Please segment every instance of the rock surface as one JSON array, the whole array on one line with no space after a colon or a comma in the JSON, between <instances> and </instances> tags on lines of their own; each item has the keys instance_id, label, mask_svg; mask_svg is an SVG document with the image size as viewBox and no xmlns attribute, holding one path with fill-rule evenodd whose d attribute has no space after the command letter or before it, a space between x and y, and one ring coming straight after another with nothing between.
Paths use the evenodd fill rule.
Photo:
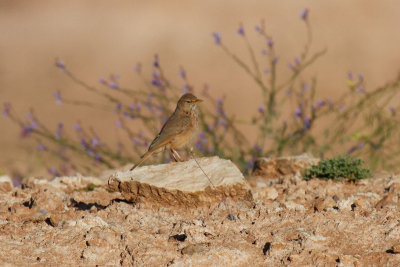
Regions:
<instances>
[{"instance_id":1,"label":"rock surface","mask_svg":"<svg viewBox=\"0 0 400 267\"><path fill-rule=\"evenodd\" d=\"M13 184L11 178L8 176L2 175L4 176L0 176L0 192L7 192L12 190L13 186Z\"/></svg>"},{"instance_id":2,"label":"rock surface","mask_svg":"<svg viewBox=\"0 0 400 267\"><path fill-rule=\"evenodd\" d=\"M216 202L224 201L225 198L229 198L235 201L241 200L251 202L252 196L249 186L239 169L229 160L220 159L217 157L193 159L186 162L156 165L140 167L132 171L122 172L118 172L112 175L108 181L110 190L121 192L123 197L130 202L134 202L149 203L167 206L181 206L190 207L204 205L209 205Z\"/></svg>"},{"instance_id":3,"label":"rock surface","mask_svg":"<svg viewBox=\"0 0 400 267\"><path fill-rule=\"evenodd\" d=\"M254 165L253 171L253 175L258 176L263 176L276 178L285 175L294 174L298 171L311 167L311 166L319 163L319 159L309 156L305 154L305 155L294 156L273 158L258 158Z\"/></svg>"},{"instance_id":4,"label":"rock surface","mask_svg":"<svg viewBox=\"0 0 400 267\"><path fill-rule=\"evenodd\" d=\"M258 177L248 177L255 203L250 207L229 197L224 203L217 200L213 205L191 207L159 205L155 201L151 207L144 202L131 203L126 201L120 192L110 192L106 180L89 177L64 177L49 181L28 178L21 186L0 193L0 261L5 266L106 266L279 266L400 266L400 207L400 176L383 173L355 184L351 183L316 180L305 181L296 175L287 175L276 178ZM228 220L227 207L237 220Z\"/></svg>"}]
</instances>

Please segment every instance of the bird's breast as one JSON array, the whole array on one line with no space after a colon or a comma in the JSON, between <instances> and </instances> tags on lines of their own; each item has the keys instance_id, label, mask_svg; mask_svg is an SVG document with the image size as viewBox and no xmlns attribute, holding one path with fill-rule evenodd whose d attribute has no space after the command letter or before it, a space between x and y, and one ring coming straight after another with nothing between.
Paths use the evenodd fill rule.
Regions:
<instances>
[{"instance_id":1,"label":"bird's breast","mask_svg":"<svg viewBox=\"0 0 400 267\"><path fill-rule=\"evenodd\" d=\"M187 144L191 142L196 133L198 129L198 121L197 116L191 116L189 127L186 128L181 134L177 135L171 143L171 148L176 149L180 149L184 148Z\"/></svg>"}]
</instances>

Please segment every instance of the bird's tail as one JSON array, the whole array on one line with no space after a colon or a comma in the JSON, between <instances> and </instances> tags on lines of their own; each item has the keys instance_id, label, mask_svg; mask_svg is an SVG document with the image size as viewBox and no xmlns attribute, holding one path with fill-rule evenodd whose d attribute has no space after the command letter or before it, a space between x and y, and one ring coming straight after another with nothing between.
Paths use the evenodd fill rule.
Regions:
<instances>
[{"instance_id":1,"label":"bird's tail","mask_svg":"<svg viewBox=\"0 0 400 267\"><path fill-rule=\"evenodd\" d=\"M155 152L153 151L149 151L147 152L143 155L141 156L141 160L135 165L129 170L131 171L135 169L135 168L139 166Z\"/></svg>"}]
</instances>

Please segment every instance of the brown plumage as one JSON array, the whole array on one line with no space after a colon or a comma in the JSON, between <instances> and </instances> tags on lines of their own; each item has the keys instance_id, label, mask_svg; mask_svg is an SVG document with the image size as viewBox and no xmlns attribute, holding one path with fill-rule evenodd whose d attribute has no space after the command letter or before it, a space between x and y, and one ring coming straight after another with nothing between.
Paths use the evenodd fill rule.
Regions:
<instances>
[{"instance_id":1,"label":"brown plumage","mask_svg":"<svg viewBox=\"0 0 400 267\"><path fill-rule=\"evenodd\" d=\"M182 96L179 100L176 108L174 112L165 123L160 132L154 139L149 147L147 152L142 156L140 161L136 165L131 168L131 171L142 164L147 159L154 154L169 149L173 157L177 161L181 161L181 158L176 150L183 148L189 143L195 134L198 128L198 117L197 104L202 101L192 94L188 93Z\"/></svg>"}]
</instances>

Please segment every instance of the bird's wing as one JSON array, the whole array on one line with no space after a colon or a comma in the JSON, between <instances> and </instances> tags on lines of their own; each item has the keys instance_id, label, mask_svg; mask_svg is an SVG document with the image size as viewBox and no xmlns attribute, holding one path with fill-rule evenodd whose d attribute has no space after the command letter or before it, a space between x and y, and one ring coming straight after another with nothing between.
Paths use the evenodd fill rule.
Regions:
<instances>
[{"instance_id":1,"label":"bird's wing","mask_svg":"<svg viewBox=\"0 0 400 267\"><path fill-rule=\"evenodd\" d=\"M169 143L175 136L180 134L184 132L190 124L191 122L190 118L185 116L175 116L175 114L173 114L167 121L162 128L159 134L154 139L149 147L148 151L152 151L157 149Z\"/></svg>"}]
</instances>

